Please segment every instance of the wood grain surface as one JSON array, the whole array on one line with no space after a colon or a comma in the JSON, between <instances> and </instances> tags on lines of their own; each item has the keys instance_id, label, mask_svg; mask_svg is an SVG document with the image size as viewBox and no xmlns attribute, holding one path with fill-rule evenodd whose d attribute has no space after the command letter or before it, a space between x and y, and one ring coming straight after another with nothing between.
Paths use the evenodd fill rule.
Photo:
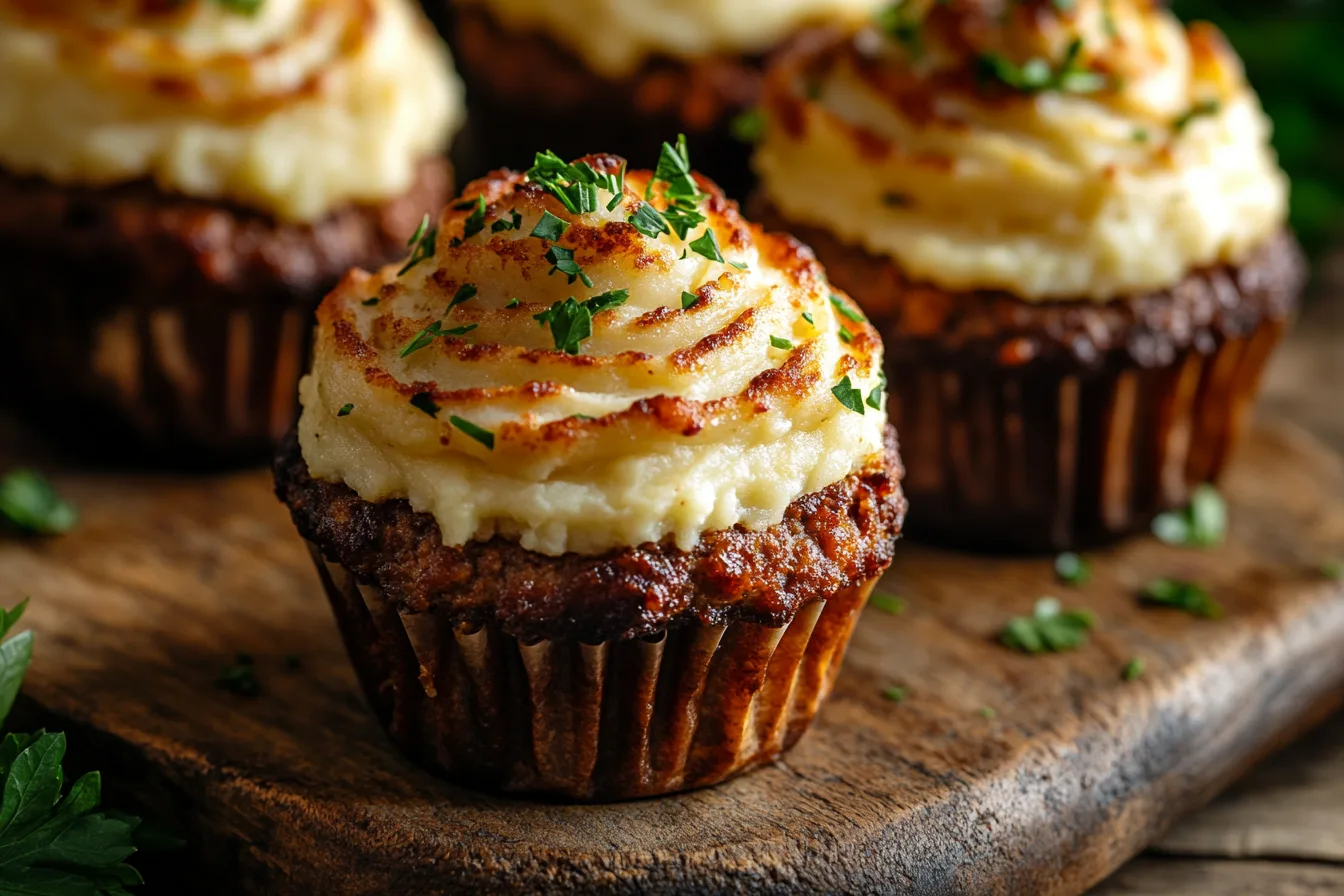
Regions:
<instances>
[{"instance_id":1,"label":"wood grain surface","mask_svg":"<svg viewBox=\"0 0 1344 896\"><path fill-rule=\"evenodd\" d=\"M0 542L0 601L33 595L30 623L40 633L26 711L70 730L155 813L169 820L190 839L190 892L301 894L527 892L661 893L693 889L738 892L1076 893L1094 884L1265 754L1325 715L1344 698L1344 590L1318 571L1344 544L1344 462L1298 430L1259 428L1245 445L1227 484L1233 515L1229 542L1217 551L1181 551L1142 538L1093 557L1094 580L1081 590L1056 584L1048 560L976 558L903 545L885 586L910 602L906 615L866 611L835 693L813 730L783 762L713 790L615 806L574 807L489 797L441 783L397 757L363 705L307 555L260 471L207 479L63 472L54 478L85 515L78 531L58 540ZM1027 658L994 644L997 629L1046 592L1096 612L1101 622L1090 646L1073 654ZM1136 591L1156 575L1194 579L1208 586L1228 611L1218 622L1138 605ZM241 649L254 654L264 693L246 700L211 686L216 674ZM1147 661L1146 676L1126 684L1120 670L1135 655ZM882 698L891 684L908 689L903 703ZM286 671L286 654L300 654L302 669Z\"/></svg>"}]
</instances>

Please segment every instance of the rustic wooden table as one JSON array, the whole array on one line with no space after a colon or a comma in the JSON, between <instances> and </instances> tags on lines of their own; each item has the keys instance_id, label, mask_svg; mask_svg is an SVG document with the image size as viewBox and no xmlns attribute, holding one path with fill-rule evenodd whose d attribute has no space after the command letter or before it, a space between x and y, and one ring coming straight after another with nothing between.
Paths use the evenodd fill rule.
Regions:
<instances>
[{"instance_id":1,"label":"rustic wooden table","mask_svg":"<svg viewBox=\"0 0 1344 896\"><path fill-rule=\"evenodd\" d=\"M1205 809L1178 823L1165 839L1096 888L1091 895L1190 896L1337 896L1344 893L1344 717L1343 713L1282 753L1272 758ZM1322 273L1318 297L1308 305L1288 345L1277 355L1270 372L1260 413L1284 417L1306 427L1337 450L1344 453L1344 256L1337 256Z\"/></svg>"}]
</instances>

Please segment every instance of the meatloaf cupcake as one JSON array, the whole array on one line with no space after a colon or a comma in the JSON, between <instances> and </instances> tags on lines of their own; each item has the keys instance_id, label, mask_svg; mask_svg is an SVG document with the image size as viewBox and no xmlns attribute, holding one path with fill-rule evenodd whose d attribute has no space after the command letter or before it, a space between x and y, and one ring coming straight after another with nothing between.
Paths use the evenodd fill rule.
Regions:
<instances>
[{"instance_id":1,"label":"meatloaf cupcake","mask_svg":"<svg viewBox=\"0 0 1344 896\"><path fill-rule=\"evenodd\" d=\"M878 0L607 0L454 0L455 46L481 140L473 143L495 164L528 165L534 147L545 144L565 157L609 149L637 158L654 157L666 133L687 132L701 162L731 193L746 183L748 144L733 138L729 123L758 101L765 57L823 26L856 26L879 5Z\"/></svg>"},{"instance_id":2,"label":"meatloaf cupcake","mask_svg":"<svg viewBox=\"0 0 1344 896\"><path fill-rule=\"evenodd\" d=\"M1097 543L1146 526L1158 511L1183 503L1193 485L1217 478L1248 415L1266 359L1280 338L1302 285L1304 265L1285 224L1286 182L1268 142L1269 125L1232 52L1212 25L1183 26L1158 3L1134 0L910 2L886 10L875 27L782 60L768 77L765 134L757 149L758 212L770 225L786 227L813 246L837 284L854 296L885 336L893 421L903 436L915 534L988 549L1060 549Z\"/></svg>"},{"instance_id":3,"label":"meatloaf cupcake","mask_svg":"<svg viewBox=\"0 0 1344 896\"><path fill-rule=\"evenodd\" d=\"M854 621L890 558L904 512L896 443L883 408L880 342L801 244L746 223L717 187L690 172L684 149L665 148L656 173L631 171L615 156L590 156L570 165L547 154L525 175L501 170L475 183L430 227L405 263L347 277L319 308L313 371L303 380L299 431L279 450L277 490L310 545L353 661L372 703L394 741L425 765L469 785L597 800L653 795L711 784L776 757L800 736L833 683Z\"/></svg>"},{"instance_id":4,"label":"meatloaf cupcake","mask_svg":"<svg viewBox=\"0 0 1344 896\"><path fill-rule=\"evenodd\" d=\"M300 0L148 2L0 0L0 258L9 286L0 311L9 345L5 355L17 401L45 423L70 429L99 449L187 464L265 456L296 415L295 389L304 366L311 315L320 299L352 265L380 265L399 255L423 214L451 196L451 173L442 153L462 116L461 89L444 48L412 0Z\"/></svg>"}]
</instances>

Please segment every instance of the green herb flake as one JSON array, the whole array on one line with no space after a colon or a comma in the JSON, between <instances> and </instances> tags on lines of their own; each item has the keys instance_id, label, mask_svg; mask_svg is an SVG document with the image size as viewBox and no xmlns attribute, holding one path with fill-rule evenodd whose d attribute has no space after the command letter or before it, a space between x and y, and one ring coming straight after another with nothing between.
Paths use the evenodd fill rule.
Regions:
<instances>
[{"instance_id":1,"label":"green herb flake","mask_svg":"<svg viewBox=\"0 0 1344 896\"><path fill-rule=\"evenodd\" d=\"M735 139L742 143L753 144L759 141L763 135L766 121L763 110L759 106L742 112L733 118L730 123L730 132Z\"/></svg>"},{"instance_id":2,"label":"green herb flake","mask_svg":"<svg viewBox=\"0 0 1344 896\"><path fill-rule=\"evenodd\" d=\"M991 707L985 706L987 707L982 707L978 710L978 714L984 719L991 720L997 717L997 711Z\"/></svg>"},{"instance_id":3,"label":"green herb flake","mask_svg":"<svg viewBox=\"0 0 1344 896\"><path fill-rule=\"evenodd\" d=\"M595 314L624 304L628 299L628 290L611 290L579 304L572 296L561 302L554 303L549 309L533 316L543 328L549 326L556 350L573 355L579 354L581 343L592 335L592 321Z\"/></svg>"},{"instance_id":4,"label":"green herb flake","mask_svg":"<svg viewBox=\"0 0 1344 896\"><path fill-rule=\"evenodd\" d=\"M1151 581L1144 588L1141 595L1144 602L1153 605L1179 610L1195 616L1211 619L1222 618L1223 608L1211 598L1207 590L1197 584L1185 581L1164 578Z\"/></svg>"},{"instance_id":5,"label":"green herb flake","mask_svg":"<svg viewBox=\"0 0 1344 896\"><path fill-rule=\"evenodd\" d=\"M977 74L981 81L995 81L1021 93L1031 94L1052 91L1080 94L1094 93L1106 88L1111 83L1106 76L1085 67L1081 61L1083 42L1081 36L1071 42L1062 61L1056 66L1037 56L1019 65L998 54L993 53L981 55L977 61Z\"/></svg>"},{"instance_id":6,"label":"green herb flake","mask_svg":"<svg viewBox=\"0 0 1344 896\"><path fill-rule=\"evenodd\" d=\"M1150 132L1145 128L1140 127L1134 129L1131 134L1131 138L1134 142L1141 143L1147 143L1150 139Z\"/></svg>"},{"instance_id":7,"label":"green herb flake","mask_svg":"<svg viewBox=\"0 0 1344 896\"><path fill-rule=\"evenodd\" d=\"M213 0L217 5L230 12L245 15L252 15L259 11L264 4L265 0Z\"/></svg>"},{"instance_id":8,"label":"green herb flake","mask_svg":"<svg viewBox=\"0 0 1344 896\"><path fill-rule=\"evenodd\" d=\"M1088 633L1095 625L1095 619L1090 612L1083 610L1065 611L1056 598L1045 597L1037 601L1032 616L1013 618L1000 633L1000 642L1013 650L1034 655L1046 652L1058 652L1077 649L1088 641Z\"/></svg>"},{"instance_id":9,"label":"green herb flake","mask_svg":"<svg viewBox=\"0 0 1344 896\"><path fill-rule=\"evenodd\" d=\"M882 409L882 404L886 387L885 381L871 389L865 401L866 405L880 412Z\"/></svg>"},{"instance_id":10,"label":"green herb flake","mask_svg":"<svg viewBox=\"0 0 1344 896\"><path fill-rule=\"evenodd\" d=\"M592 297L584 303L588 308L591 314L595 316L599 313L623 305L628 301L629 293L628 289L614 289Z\"/></svg>"},{"instance_id":11,"label":"green herb flake","mask_svg":"<svg viewBox=\"0 0 1344 896\"><path fill-rule=\"evenodd\" d=\"M477 296L478 294L478 289L475 284L469 283L463 283L456 291L446 311L450 312L455 307Z\"/></svg>"},{"instance_id":12,"label":"green herb flake","mask_svg":"<svg viewBox=\"0 0 1344 896\"><path fill-rule=\"evenodd\" d=\"M891 686L884 689L881 694L884 699L894 703L900 703L905 701L908 695L907 688L898 686Z\"/></svg>"},{"instance_id":13,"label":"green herb flake","mask_svg":"<svg viewBox=\"0 0 1344 896\"><path fill-rule=\"evenodd\" d=\"M509 309L515 308L520 306L521 300L515 297L505 304L504 308Z\"/></svg>"},{"instance_id":14,"label":"green herb flake","mask_svg":"<svg viewBox=\"0 0 1344 896\"><path fill-rule=\"evenodd\" d=\"M886 593L876 592L870 598L868 605L874 609L887 614L895 616L903 614L907 608L906 602L898 596Z\"/></svg>"},{"instance_id":15,"label":"green herb flake","mask_svg":"<svg viewBox=\"0 0 1344 896\"><path fill-rule=\"evenodd\" d=\"M425 214L419 226L407 242L407 246L413 249L410 257L405 265L398 272L397 276L403 276L423 261L433 257L436 251L438 228L431 225L431 215Z\"/></svg>"},{"instance_id":16,"label":"green herb flake","mask_svg":"<svg viewBox=\"0 0 1344 896\"><path fill-rule=\"evenodd\" d=\"M36 471L26 468L16 468L0 477L0 520L23 533L46 536L62 534L73 528L79 518L74 507L60 498L48 480Z\"/></svg>"},{"instance_id":17,"label":"green herb flake","mask_svg":"<svg viewBox=\"0 0 1344 896\"><path fill-rule=\"evenodd\" d=\"M791 341L785 338L772 335L770 337L770 343L773 348L783 350L789 350L793 349L794 345Z\"/></svg>"},{"instance_id":18,"label":"green herb flake","mask_svg":"<svg viewBox=\"0 0 1344 896\"><path fill-rule=\"evenodd\" d=\"M846 326L840 325L838 332L839 337L845 344L852 343L854 337L851 331Z\"/></svg>"},{"instance_id":19,"label":"green herb flake","mask_svg":"<svg viewBox=\"0 0 1344 896\"><path fill-rule=\"evenodd\" d=\"M471 238L484 230L485 226L487 204L484 195L480 194L474 204L475 208L469 216L464 220L464 240Z\"/></svg>"},{"instance_id":20,"label":"green herb flake","mask_svg":"<svg viewBox=\"0 0 1344 896\"><path fill-rule=\"evenodd\" d=\"M570 227L569 223L547 211L543 211L541 218L529 235L529 236L553 242L559 240Z\"/></svg>"},{"instance_id":21,"label":"green herb flake","mask_svg":"<svg viewBox=\"0 0 1344 896\"><path fill-rule=\"evenodd\" d=\"M1209 484L1201 484L1192 491L1189 505L1181 510L1164 513L1155 518L1152 525L1153 534L1164 543L1177 546L1205 548L1220 546L1226 538L1228 519L1226 503L1216 488Z\"/></svg>"},{"instance_id":22,"label":"green herb flake","mask_svg":"<svg viewBox=\"0 0 1344 896\"><path fill-rule=\"evenodd\" d=\"M491 226L492 233L497 233L520 229L522 222L522 214L516 209L512 209L508 218L502 217L494 222Z\"/></svg>"},{"instance_id":23,"label":"green herb flake","mask_svg":"<svg viewBox=\"0 0 1344 896\"><path fill-rule=\"evenodd\" d=\"M864 407L864 401L862 392L852 384L848 374L831 390L837 400L846 408L861 415L865 414Z\"/></svg>"},{"instance_id":24,"label":"green herb flake","mask_svg":"<svg viewBox=\"0 0 1344 896\"><path fill-rule=\"evenodd\" d=\"M376 296L363 300L361 304L366 307L379 305L380 298Z\"/></svg>"},{"instance_id":25,"label":"green herb flake","mask_svg":"<svg viewBox=\"0 0 1344 896\"><path fill-rule=\"evenodd\" d=\"M452 426L479 443L489 450L494 451L495 437L493 433L458 416L450 416L449 421Z\"/></svg>"},{"instance_id":26,"label":"green herb flake","mask_svg":"<svg viewBox=\"0 0 1344 896\"><path fill-rule=\"evenodd\" d=\"M551 263L552 267L548 273L553 274L559 272L566 275L570 284L574 283L576 279L581 280L585 286L591 288L593 284L591 279L574 260L574 251L557 245L551 245L545 255L545 259Z\"/></svg>"},{"instance_id":27,"label":"green herb flake","mask_svg":"<svg viewBox=\"0 0 1344 896\"><path fill-rule=\"evenodd\" d=\"M433 418L437 418L438 413L441 409L433 399L431 392L421 392L416 394L410 399L409 404Z\"/></svg>"},{"instance_id":28,"label":"green herb flake","mask_svg":"<svg viewBox=\"0 0 1344 896\"><path fill-rule=\"evenodd\" d=\"M1203 117L1210 117L1218 114L1222 108L1221 102L1217 99L1207 99L1197 103L1173 121L1171 127L1176 134L1182 133L1196 120Z\"/></svg>"},{"instance_id":29,"label":"green herb flake","mask_svg":"<svg viewBox=\"0 0 1344 896\"><path fill-rule=\"evenodd\" d=\"M687 291L683 291L681 299L681 306L683 310L689 309L699 301L699 297L697 295Z\"/></svg>"},{"instance_id":30,"label":"green herb flake","mask_svg":"<svg viewBox=\"0 0 1344 896\"><path fill-rule=\"evenodd\" d=\"M640 204L635 213L631 214L627 220L632 225L643 235L652 239L671 232L667 222L654 206L645 202Z\"/></svg>"},{"instance_id":31,"label":"green herb flake","mask_svg":"<svg viewBox=\"0 0 1344 896\"><path fill-rule=\"evenodd\" d=\"M1135 657L1126 664L1122 671L1122 679L1127 682L1132 682L1142 677L1145 671L1145 661L1140 657Z\"/></svg>"},{"instance_id":32,"label":"green herb flake","mask_svg":"<svg viewBox=\"0 0 1344 896\"><path fill-rule=\"evenodd\" d=\"M700 237L690 243L689 248L698 254L712 261L720 262L724 261L717 238L713 229L707 227Z\"/></svg>"},{"instance_id":33,"label":"green herb flake","mask_svg":"<svg viewBox=\"0 0 1344 896\"><path fill-rule=\"evenodd\" d=\"M1065 552L1057 556L1054 563L1055 574L1061 582L1077 587L1086 583L1091 577L1091 571L1090 564L1078 554L1070 552Z\"/></svg>"},{"instance_id":34,"label":"green herb flake","mask_svg":"<svg viewBox=\"0 0 1344 896\"><path fill-rule=\"evenodd\" d=\"M812 314L809 312L802 312L801 317L810 325L815 326L815 321Z\"/></svg>"},{"instance_id":35,"label":"green herb flake","mask_svg":"<svg viewBox=\"0 0 1344 896\"><path fill-rule=\"evenodd\" d=\"M1344 561L1334 560L1330 560L1322 564L1320 568L1321 575L1327 579L1333 581L1337 581L1344 580Z\"/></svg>"},{"instance_id":36,"label":"green herb flake","mask_svg":"<svg viewBox=\"0 0 1344 896\"><path fill-rule=\"evenodd\" d=\"M903 47L911 57L917 59L921 57L924 51L922 29L916 4L906 0L896 0L879 11L875 19L875 24L881 32Z\"/></svg>"},{"instance_id":37,"label":"green herb flake","mask_svg":"<svg viewBox=\"0 0 1344 896\"><path fill-rule=\"evenodd\" d=\"M866 318L860 313L852 308L839 296L835 294L830 294L829 300L836 312L853 322L860 323L866 322Z\"/></svg>"},{"instance_id":38,"label":"green herb flake","mask_svg":"<svg viewBox=\"0 0 1344 896\"><path fill-rule=\"evenodd\" d=\"M340 408L337 413L337 417L344 417L349 416L356 406L352 403L347 403Z\"/></svg>"},{"instance_id":39,"label":"green herb flake","mask_svg":"<svg viewBox=\"0 0 1344 896\"><path fill-rule=\"evenodd\" d=\"M909 206L913 203L911 197L906 194L891 192L884 192L881 197L881 201L883 205L889 208L904 208Z\"/></svg>"}]
</instances>

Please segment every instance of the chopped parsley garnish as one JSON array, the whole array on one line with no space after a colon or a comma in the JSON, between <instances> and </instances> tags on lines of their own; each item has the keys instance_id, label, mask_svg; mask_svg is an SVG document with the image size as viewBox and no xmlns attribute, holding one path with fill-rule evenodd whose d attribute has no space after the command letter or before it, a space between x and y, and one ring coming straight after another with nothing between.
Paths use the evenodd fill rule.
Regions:
<instances>
[{"instance_id":1,"label":"chopped parsley garnish","mask_svg":"<svg viewBox=\"0 0 1344 896\"><path fill-rule=\"evenodd\" d=\"M427 213L423 218L421 223L407 243L407 247L413 247L412 254L403 268L399 270L397 276L402 276L414 268L421 262L430 258L435 254L438 231L438 227L430 225L431 219Z\"/></svg>"},{"instance_id":2,"label":"chopped parsley garnish","mask_svg":"<svg viewBox=\"0 0 1344 896\"><path fill-rule=\"evenodd\" d=\"M0 521L24 533L47 536L65 533L77 523L78 515L74 507L61 499L45 477L33 470L25 468L15 468L0 478Z\"/></svg>"},{"instance_id":3,"label":"chopped parsley garnish","mask_svg":"<svg viewBox=\"0 0 1344 896\"><path fill-rule=\"evenodd\" d=\"M1145 671L1145 661L1140 657L1135 657L1128 662L1122 671L1122 679L1127 682L1132 682L1141 677Z\"/></svg>"},{"instance_id":4,"label":"chopped parsley garnish","mask_svg":"<svg viewBox=\"0 0 1344 896\"><path fill-rule=\"evenodd\" d=\"M213 0L217 5L231 12L246 15L251 15L259 11L264 4L265 0Z\"/></svg>"},{"instance_id":5,"label":"chopped parsley garnish","mask_svg":"<svg viewBox=\"0 0 1344 896\"><path fill-rule=\"evenodd\" d=\"M556 349L571 355L578 355L582 341L592 336L592 319L595 314L624 304L628 299L628 290L611 290L579 304L572 296L561 302L556 302L547 310L533 316L543 327L549 326Z\"/></svg>"},{"instance_id":6,"label":"chopped parsley garnish","mask_svg":"<svg viewBox=\"0 0 1344 896\"><path fill-rule=\"evenodd\" d=\"M923 45L921 25L917 11L911 9L912 4L907 0L898 0L878 12L875 25L885 34L905 48L912 57L917 58L923 54Z\"/></svg>"},{"instance_id":7,"label":"chopped parsley garnish","mask_svg":"<svg viewBox=\"0 0 1344 896\"><path fill-rule=\"evenodd\" d=\"M1057 599L1046 597L1038 600L1030 617L1018 617L1011 620L1000 633L1000 641L1006 646L1017 651L1034 655L1046 652L1059 652L1076 649L1088 641L1088 633L1096 624L1092 614L1086 610L1064 611Z\"/></svg>"},{"instance_id":8,"label":"chopped parsley garnish","mask_svg":"<svg viewBox=\"0 0 1344 896\"><path fill-rule=\"evenodd\" d=\"M1175 133L1180 134L1194 121L1199 118L1213 116L1219 113L1222 107L1221 102L1217 99L1208 99L1197 103L1172 122L1172 128Z\"/></svg>"},{"instance_id":9,"label":"chopped parsley garnish","mask_svg":"<svg viewBox=\"0 0 1344 896\"><path fill-rule=\"evenodd\" d=\"M547 211L543 211L542 217L529 235L533 237L554 242L558 240L571 227L569 223Z\"/></svg>"},{"instance_id":10,"label":"chopped parsley garnish","mask_svg":"<svg viewBox=\"0 0 1344 896\"><path fill-rule=\"evenodd\" d=\"M490 450L494 450L495 438L493 433L458 416L450 416L449 421L452 426Z\"/></svg>"},{"instance_id":11,"label":"chopped parsley garnish","mask_svg":"<svg viewBox=\"0 0 1344 896\"><path fill-rule=\"evenodd\" d=\"M576 279L581 280L585 286L591 288L593 284L590 278L574 260L574 251L557 245L551 245L545 255L545 259L551 263L552 267L548 273L554 273L558 271L566 275L570 284L574 283Z\"/></svg>"},{"instance_id":12,"label":"chopped parsley garnish","mask_svg":"<svg viewBox=\"0 0 1344 896\"><path fill-rule=\"evenodd\" d=\"M347 403L340 408L337 413L337 417L344 417L349 416L356 406L352 403Z\"/></svg>"},{"instance_id":13,"label":"chopped parsley garnish","mask_svg":"<svg viewBox=\"0 0 1344 896\"><path fill-rule=\"evenodd\" d=\"M521 229L522 217L521 213L516 209L512 209L508 218L501 218L496 220L491 226L491 232L496 233Z\"/></svg>"},{"instance_id":14,"label":"chopped parsley garnish","mask_svg":"<svg viewBox=\"0 0 1344 896\"><path fill-rule=\"evenodd\" d=\"M364 306L374 306L380 303L379 297L376 296L363 300L361 304Z\"/></svg>"},{"instance_id":15,"label":"chopped parsley garnish","mask_svg":"<svg viewBox=\"0 0 1344 896\"><path fill-rule=\"evenodd\" d=\"M241 652L236 655L234 664L222 668L214 681L215 686L239 696L256 697L261 693L261 685L255 673L253 657L249 654Z\"/></svg>"},{"instance_id":16,"label":"chopped parsley garnish","mask_svg":"<svg viewBox=\"0 0 1344 896\"><path fill-rule=\"evenodd\" d=\"M679 238L684 240L694 228L705 222L708 218L698 210L698 200L675 200L661 213L663 218L671 229Z\"/></svg>"},{"instance_id":17,"label":"chopped parsley garnish","mask_svg":"<svg viewBox=\"0 0 1344 896\"><path fill-rule=\"evenodd\" d=\"M649 238L656 238L662 234L671 233L668 225L661 213L649 203L642 202L635 213L629 216L628 221L633 226L643 235Z\"/></svg>"},{"instance_id":18,"label":"chopped parsley garnish","mask_svg":"<svg viewBox=\"0 0 1344 896\"><path fill-rule=\"evenodd\" d=\"M442 329L442 321L436 320L420 332L403 350L400 357L404 358L413 353L428 346L435 338L462 336L478 328L478 324L471 324L449 329Z\"/></svg>"},{"instance_id":19,"label":"chopped parsley garnish","mask_svg":"<svg viewBox=\"0 0 1344 896\"><path fill-rule=\"evenodd\" d=\"M521 300L515 297L511 299L504 307L507 309L516 308L521 304Z\"/></svg>"},{"instance_id":20,"label":"chopped parsley garnish","mask_svg":"<svg viewBox=\"0 0 1344 896\"><path fill-rule=\"evenodd\" d=\"M1322 564L1320 568L1321 575L1327 579L1333 581L1337 581L1344 580L1344 562L1336 560L1331 560Z\"/></svg>"},{"instance_id":21,"label":"chopped parsley garnish","mask_svg":"<svg viewBox=\"0 0 1344 896\"><path fill-rule=\"evenodd\" d=\"M843 325L841 325L838 332L841 340L846 343L852 343L854 337L851 331Z\"/></svg>"},{"instance_id":22,"label":"chopped parsley garnish","mask_svg":"<svg viewBox=\"0 0 1344 896\"><path fill-rule=\"evenodd\" d=\"M997 711L990 707L982 707L978 710L978 714L982 717L988 720L996 718L997 714Z\"/></svg>"},{"instance_id":23,"label":"chopped parsley garnish","mask_svg":"<svg viewBox=\"0 0 1344 896\"><path fill-rule=\"evenodd\" d=\"M815 322L813 317L810 312L802 312L801 317L809 324L815 326Z\"/></svg>"},{"instance_id":24,"label":"chopped parsley garnish","mask_svg":"<svg viewBox=\"0 0 1344 896\"><path fill-rule=\"evenodd\" d=\"M740 142L752 144L758 142L763 134L765 125L765 117L762 108L756 107L742 112L733 118L730 123L730 130L733 137Z\"/></svg>"},{"instance_id":25,"label":"chopped parsley garnish","mask_svg":"<svg viewBox=\"0 0 1344 896\"><path fill-rule=\"evenodd\" d=\"M473 283L463 283L456 291L448 307L448 311L457 306L477 296L478 294L478 288Z\"/></svg>"},{"instance_id":26,"label":"chopped parsley garnish","mask_svg":"<svg viewBox=\"0 0 1344 896\"><path fill-rule=\"evenodd\" d=\"M982 81L996 80L1011 89L1030 94L1053 90L1063 92L1084 94L1096 92L1107 87L1109 82L1105 75L1088 69L1081 61L1083 42L1081 37L1077 37L1070 44L1064 58L1057 67L1041 57L1034 57L1019 65L998 54L992 53L981 55L977 61L978 75Z\"/></svg>"},{"instance_id":27,"label":"chopped parsley garnish","mask_svg":"<svg viewBox=\"0 0 1344 896\"><path fill-rule=\"evenodd\" d=\"M688 245L691 250L710 260L720 262L724 261L716 236L712 228L706 228L703 234Z\"/></svg>"},{"instance_id":28,"label":"chopped parsley garnish","mask_svg":"<svg viewBox=\"0 0 1344 896\"><path fill-rule=\"evenodd\" d=\"M533 167L526 174L529 180L538 184L558 199L571 214L585 214L597 211L598 206L597 193L599 186L615 189L614 176L602 175L585 162L573 164L566 163L551 151L536 154Z\"/></svg>"},{"instance_id":29,"label":"chopped parsley garnish","mask_svg":"<svg viewBox=\"0 0 1344 896\"><path fill-rule=\"evenodd\" d=\"M898 596L882 593L874 593L869 600L869 606L881 612L891 615L902 615L906 609L906 602Z\"/></svg>"},{"instance_id":30,"label":"chopped parsley garnish","mask_svg":"<svg viewBox=\"0 0 1344 896\"><path fill-rule=\"evenodd\" d=\"M865 414L864 407L864 400L862 392L852 384L848 374L837 385L832 388L832 393L839 402L848 409L861 415Z\"/></svg>"},{"instance_id":31,"label":"chopped parsley garnish","mask_svg":"<svg viewBox=\"0 0 1344 896\"><path fill-rule=\"evenodd\" d=\"M484 230L486 215L486 200L483 194L477 196L474 209L464 222L464 229L463 240L469 239Z\"/></svg>"},{"instance_id":32,"label":"chopped parsley garnish","mask_svg":"<svg viewBox=\"0 0 1344 896\"><path fill-rule=\"evenodd\" d=\"M772 335L769 337L771 346L774 348L784 350L791 350L795 345L789 340L785 338Z\"/></svg>"},{"instance_id":33,"label":"chopped parsley garnish","mask_svg":"<svg viewBox=\"0 0 1344 896\"><path fill-rule=\"evenodd\" d=\"M878 411L882 411L882 403L886 388L887 383L884 374L880 382L869 393L865 401L868 406Z\"/></svg>"},{"instance_id":34,"label":"chopped parsley garnish","mask_svg":"<svg viewBox=\"0 0 1344 896\"><path fill-rule=\"evenodd\" d=\"M685 135L680 134L675 146L665 142L662 146L659 159L654 174L654 180L666 183L664 196L675 199L690 199L698 201L704 197L699 191L691 172L691 168Z\"/></svg>"},{"instance_id":35,"label":"chopped parsley garnish","mask_svg":"<svg viewBox=\"0 0 1344 896\"><path fill-rule=\"evenodd\" d=\"M1153 520L1152 531L1158 539L1169 545L1206 548L1219 545L1225 540L1228 521L1226 503L1215 487L1208 483L1197 486L1192 492L1190 503L1186 509L1161 514Z\"/></svg>"},{"instance_id":36,"label":"chopped parsley garnish","mask_svg":"<svg viewBox=\"0 0 1344 896\"><path fill-rule=\"evenodd\" d=\"M1213 619L1220 618L1223 614L1223 608L1210 597L1209 593L1202 587L1194 583L1171 579L1157 579L1147 584L1143 589L1142 598L1145 603L1179 610L1197 616Z\"/></svg>"},{"instance_id":37,"label":"chopped parsley garnish","mask_svg":"<svg viewBox=\"0 0 1344 896\"><path fill-rule=\"evenodd\" d=\"M436 418L441 408L433 400L432 393L428 392L421 392L412 396L409 403L414 407L432 417Z\"/></svg>"},{"instance_id":38,"label":"chopped parsley garnish","mask_svg":"<svg viewBox=\"0 0 1344 896\"><path fill-rule=\"evenodd\" d=\"M683 291L681 298L681 306L683 310L689 309L691 307L696 304L699 299L697 295L687 291Z\"/></svg>"},{"instance_id":39,"label":"chopped parsley garnish","mask_svg":"<svg viewBox=\"0 0 1344 896\"><path fill-rule=\"evenodd\" d=\"M1131 138L1134 142L1143 143L1147 143L1150 138L1150 133L1146 128L1138 127L1133 130L1131 134Z\"/></svg>"},{"instance_id":40,"label":"chopped parsley garnish","mask_svg":"<svg viewBox=\"0 0 1344 896\"><path fill-rule=\"evenodd\" d=\"M843 316L851 321L859 323L863 323L867 320L863 315L849 307L838 295L830 294L829 300L836 311Z\"/></svg>"},{"instance_id":41,"label":"chopped parsley garnish","mask_svg":"<svg viewBox=\"0 0 1344 896\"><path fill-rule=\"evenodd\" d=\"M901 703L907 698L907 689L899 686L891 686L886 688L882 692L883 698L894 703Z\"/></svg>"},{"instance_id":42,"label":"chopped parsley garnish","mask_svg":"<svg viewBox=\"0 0 1344 896\"><path fill-rule=\"evenodd\" d=\"M1091 571L1089 563L1076 553L1066 552L1056 556L1054 567L1056 575L1061 582L1074 586L1080 586L1086 583L1091 577Z\"/></svg>"}]
</instances>

